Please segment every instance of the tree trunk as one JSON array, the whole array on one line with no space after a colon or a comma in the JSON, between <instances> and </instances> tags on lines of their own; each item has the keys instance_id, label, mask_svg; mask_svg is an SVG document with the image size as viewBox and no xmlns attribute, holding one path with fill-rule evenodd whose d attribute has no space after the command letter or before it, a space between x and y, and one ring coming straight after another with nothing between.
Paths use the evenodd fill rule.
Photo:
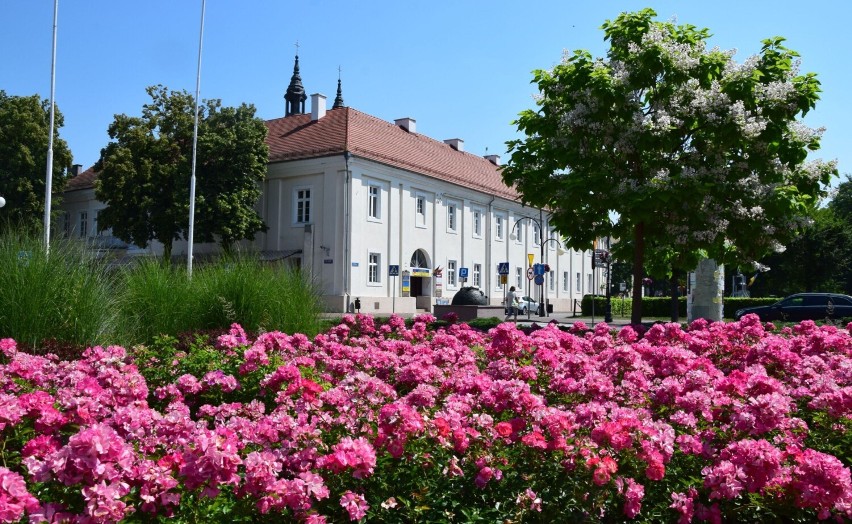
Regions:
<instances>
[{"instance_id":1,"label":"tree trunk","mask_svg":"<svg viewBox=\"0 0 852 524\"><path fill-rule=\"evenodd\" d=\"M679 322L679 298L678 275L676 268L672 266L670 281L671 307L671 322Z\"/></svg>"},{"instance_id":2,"label":"tree trunk","mask_svg":"<svg viewBox=\"0 0 852 524\"><path fill-rule=\"evenodd\" d=\"M171 265L171 261L172 243L170 239L169 241L163 242L163 253L162 264L165 268Z\"/></svg>"},{"instance_id":3,"label":"tree trunk","mask_svg":"<svg viewBox=\"0 0 852 524\"><path fill-rule=\"evenodd\" d=\"M644 253L645 249L644 228L644 223L640 222L634 228L634 238L633 279L631 323L635 325L642 323L642 281L644 277Z\"/></svg>"}]
</instances>

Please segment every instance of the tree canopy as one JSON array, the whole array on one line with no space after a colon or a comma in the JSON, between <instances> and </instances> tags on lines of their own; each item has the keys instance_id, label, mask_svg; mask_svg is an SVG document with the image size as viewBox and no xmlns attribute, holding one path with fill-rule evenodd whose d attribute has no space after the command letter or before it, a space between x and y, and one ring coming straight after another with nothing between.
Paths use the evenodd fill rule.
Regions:
<instances>
[{"instance_id":1,"label":"tree canopy","mask_svg":"<svg viewBox=\"0 0 852 524\"><path fill-rule=\"evenodd\" d=\"M112 228L115 237L145 247L154 239L164 245L164 259L170 258L172 242L186 237L189 223L189 197L194 119L194 97L185 91L171 91L160 85L146 89L153 101L144 105L140 118L117 114L108 131L112 141L103 149L95 168L99 172L96 187L97 198L108 205L99 216L98 229ZM260 197L268 159L268 148L265 142L267 130L263 120L255 117L255 106L243 104L238 107L222 107L220 100L206 100L199 108L199 121L196 168L197 185L196 192L195 239L205 242L217 241L227 250L235 241L252 238L266 227L254 207Z\"/></svg>"},{"instance_id":2,"label":"tree canopy","mask_svg":"<svg viewBox=\"0 0 852 524\"><path fill-rule=\"evenodd\" d=\"M38 95L26 96L10 96L0 89L0 196L5 198L6 204L0 213L0 230L7 224L20 224L28 228L37 229L42 222L44 212L47 154L49 139L49 100L43 100ZM72 156L66 142L60 138L58 130L64 124L62 115L57 108L54 115L54 129L52 190L55 195L60 195L66 180L66 170L71 166ZM57 208L60 203L58 196L52 199L52 207Z\"/></svg>"},{"instance_id":3,"label":"tree canopy","mask_svg":"<svg viewBox=\"0 0 852 524\"><path fill-rule=\"evenodd\" d=\"M634 13L624 13L601 26L610 45L606 58L594 58L584 49L567 55L553 70L535 70L533 82L538 85L537 108L523 111L514 123L526 137L508 142L511 157L503 172L504 182L517 188L525 203L550 209L553 222L573 248L588 249L596 237L613 236L631 251L633 267L633 322L641 322L641 283L647 262L668 264L677 269L691 269L700 254L723 262L755 260L793 239L836 170L835 162L807 161L808 152L818 149L823 129L811 129L798 120L816 105L820 88L814 73L798 74L798 54L783 46L783 37L764 40L760 53L739 64L733 60L734 52L706 48L710 30L654 20L655 11L647 9Z\"/></svg>"}]
</instances>

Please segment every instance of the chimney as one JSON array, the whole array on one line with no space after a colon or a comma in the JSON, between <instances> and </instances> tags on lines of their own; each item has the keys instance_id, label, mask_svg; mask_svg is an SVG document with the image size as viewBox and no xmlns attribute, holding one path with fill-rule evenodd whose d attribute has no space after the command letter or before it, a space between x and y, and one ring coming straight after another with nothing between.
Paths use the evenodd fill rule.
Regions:
<instances>
[{"instance_id":1,"label":"chimney","mask_svg":"<svg viewBox=\"0 0 852 524\"><path fill-rule=\"evenodd\" d=\"M316 121L324 117L326 113L326 96L318 93L317 93L311 95L311 121Z\"/></svg>"},{"instance_id":2,"label":"chimney","mask_svg":"<svg viewBox=\"0 0 852 524\"><path fill-rule=\"evenodd\" d=\"M74 177L78 176L83 171L82 166L83 165L77 164L73 164L71 167L71 176Z\"/></svg>"},{"instance_id":3,"label":"chimney","mask_svg":"<svg viewBox=\"0 0 852 524\"><path fill-rule=\"evenodd\" d=\"M416 133L416 120L409 117L404 117L406 118L401 118L394 121L396 125L407 131L411 133Z\"/></svg>"},{"instance_id":4,"label":"chimney","mask_svg":"<svg viewBox=\"0 0 852 524\"><path fill-rule=\"evenodd\" d=\"M451 139L447 139L443 142L448 145L452 148L458 151L464 151L464 142L462 139L455 138Z\"/></svg>"},{"instance_id":5,"label":"chimney","mask_svg":"<svg viewBox=\"0 0 852 524\"><path fill-rule=\"evenodd\" d=\"M500 156L495 154L491 155L485 155L484 158L489 161L496 166L500 166Z\"/></svg>"}]
</instances>

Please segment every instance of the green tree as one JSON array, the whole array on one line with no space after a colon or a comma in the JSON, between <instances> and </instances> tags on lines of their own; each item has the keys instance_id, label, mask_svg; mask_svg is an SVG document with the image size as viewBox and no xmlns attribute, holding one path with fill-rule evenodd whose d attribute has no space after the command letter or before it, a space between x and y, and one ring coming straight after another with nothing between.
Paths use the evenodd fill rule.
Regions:
<instances>
[{"instance_id":1,"label":"green tree","mask_svg":"<svg viewBox=\"0 0 852 524\"><path fill-rule=\"evenodd\" d=\"M108 130L112 140L103 150L95 168L99 172L96 190L97 198L108 205L99 216L99 229L112 228L114 236L144 247L155 239L164 245L163 260L170 260L173 241L186 237L189 221L189 188L191 171L194 118L194 97L185 91L171 91L161 85L149 87L147 91L153 101L143 106L141 118L118 114ZM264 230L265 226L253 207L259 198L268 160L268 149L265 143L266 127L263 121L255 116L255 107L244 104L236 108L221 106L220 100L209 100L200 105L196 170L196 239L207 242L218 241L226 251L235 242L244 238L253 239L256 232Z\"/></svg>"},{"instance_id":2,"label":"green tree","mask_svg":"<svg viewBox=\"0 0 852 524\"><path fill-rule=\"evenodd\" d=\"M0 230L8 223L20 224L29 229L36 230L42 223L44 212L47 154L49 139L49 100L42 100L38 95L26 96L10 96L0 89L0 194L7 202L0 214ZM65 184L66 170L71 166L72 156L66 142L60 138L58 130L63 124L63 118L57 107L54 117L53 172L52 182L53 190L52 206L55 210L61 203L58 198Z\"/></svg>"},{"instance_id":3,"label":"green tree","mask_svg":"<svg viewBox=\"0 0 852 524\"><path fill-rule=\"evenodd\" d=\"M806 160L809 151L818 149L822 130L811 130L797 119L815 106L820 86L814 74L798 75L797 54L782 45L783 38L766 39L760 53L739 64L732 59L733 52L705 48L709 30L654 20L655 11L646 9L636 13L624 13L602 26L610 47L606 58L593 58L588 51L576 51L551 70L533 72L540 93L536 110L525 110L514 123L527 137L507 143L512 157L502 173L505 182L518 188L525 203L552 210L554 223L573 248L588 248L596 237L613 236L631 250L633 273L633 322L641 322L641 284L647 261L685 271L702 253L723 262L755 260L793 238L836 169L834 163Z\"/></svg>"}]
</instances>

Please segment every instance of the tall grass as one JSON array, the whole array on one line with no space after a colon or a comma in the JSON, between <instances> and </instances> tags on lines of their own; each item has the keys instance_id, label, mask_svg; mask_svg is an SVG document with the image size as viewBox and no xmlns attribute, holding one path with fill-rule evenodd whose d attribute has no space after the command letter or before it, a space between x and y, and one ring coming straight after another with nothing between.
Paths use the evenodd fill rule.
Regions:
<instances>
[{"instance_id":1,"label":"tall grass","mask_svg":"<svg viewBox=\"0 0 852 524\"><path fill-rule=\"evenodd\" d=\"M38 347L46 339L55 339L82 345L99 344L113 342L117 319L111 276L105 271L105 264L97 259L82 245L62 239L51 241L49 256L46 252L43 240L22 231L7 230L0 237L0 337L11 337L30 346Z\"/></svg>"},{"instance_id":2,"label":"tall grass","mask_svg":"<svg viewBox=\"0 0 852 524\"><path fill-rule=\"evenodd\" d=\"M300 332L311 336L321 331L319 292L298 270L271 267L263 264L253 256L243 255L196 268L190 281L184 268L165 267L155 262L147 262L125 272L123 282L122 319L136 341L151 342L159 334L175 334L195 330L223 329L235 322L252 331L265 331L278 330L290 333Z\"/></svg>"},{"instance_id":3,"label":"tall grass","mask_svg":"<svg viewBox=\"0 0 852 524\"><path fill-rule=\"evenodd\" d=\"M166 334L174 335L199 328L197 300L185 270L164 266L158 260L145 259L123 269L118 286L121 324L129 339L139 343L151 342L157 335Z\"/></svg>"}]
</instances>

